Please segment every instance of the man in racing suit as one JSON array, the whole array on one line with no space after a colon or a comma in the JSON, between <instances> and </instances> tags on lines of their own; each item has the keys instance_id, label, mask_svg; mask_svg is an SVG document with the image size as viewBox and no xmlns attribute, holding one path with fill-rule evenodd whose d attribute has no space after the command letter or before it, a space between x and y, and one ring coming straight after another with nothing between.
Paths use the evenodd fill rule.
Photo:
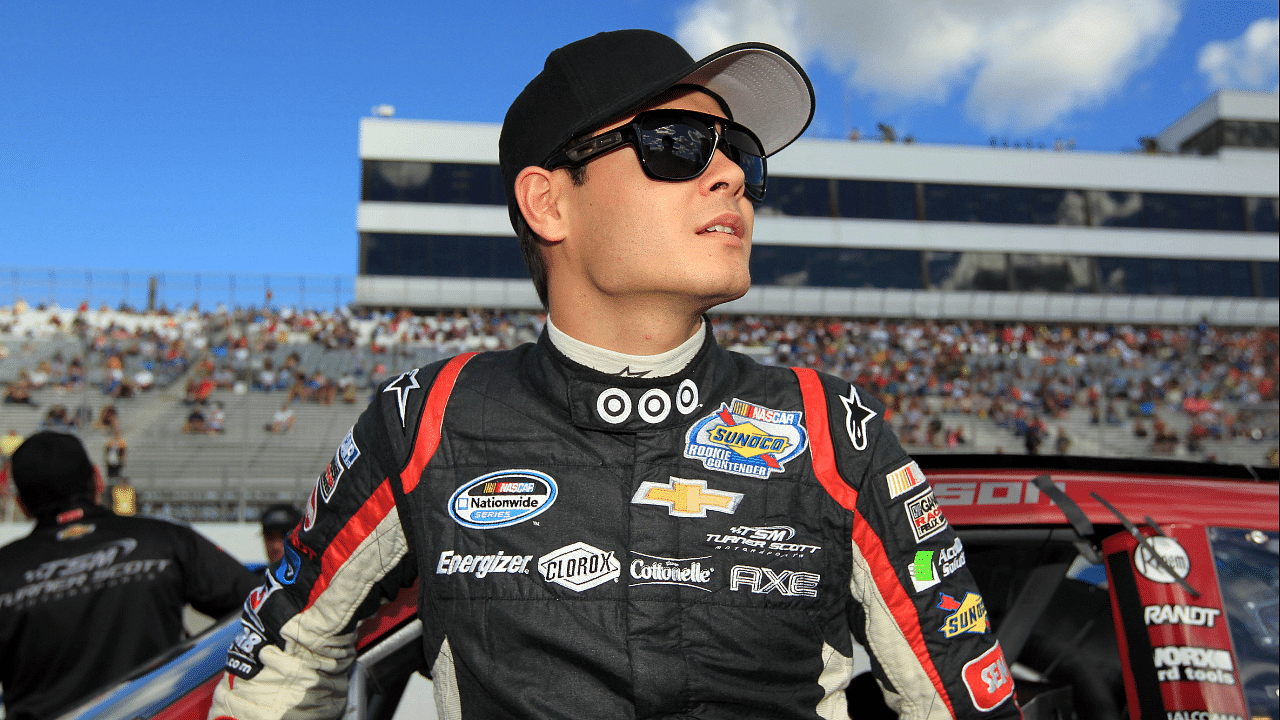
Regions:
<instances>
[{"instance_id":1,"label":"man in racing suit","mask_svg":"<svg viewBox=\"0 0 1280 720\"><path fill-rule=\"evenodd\" d=\"M763 162L756 170L727 116L758 134L765 155L797 138L812 117L812 90L800 67L775 47L738 45L696 63L672 40L646 30L597 35L557 50L509 110L499 147L512 216L550 320L539 341L510 351L464 355L401 374L382 387L320 476L281 566L250 598L209 718L332 718L341 709L357 621L416 578L425 649L442 718L846 718L855 642L867 648L886 701L905 718L1018 718L1012 681L956 538L936 504L931 488L884 423L884 405L845 381L807 369L769 368L717 346L703 312L745 292L754 200L763 192ZM626 137L628 122L637 128L631 145L565 169L555 158ZM689 157L703 170L682 173Z\"/></svg>"},{"instance_id":2,"label":"man in racing suit","mask_svg":"<svg viewBox=\"0 0 1280 720\"><path fill-rule=\"evenodd\" d=\"M13 474L21 502L37 521L31 534L0 549L0 674L7 720L47 719L179 642L184 636L182 613L184 604L217 618L239 609L260 578L191 528L158 519L117 516L92 500L102 485L78 437L46 430L27 439L13 455Z\"/></svg>"}]
</instances>

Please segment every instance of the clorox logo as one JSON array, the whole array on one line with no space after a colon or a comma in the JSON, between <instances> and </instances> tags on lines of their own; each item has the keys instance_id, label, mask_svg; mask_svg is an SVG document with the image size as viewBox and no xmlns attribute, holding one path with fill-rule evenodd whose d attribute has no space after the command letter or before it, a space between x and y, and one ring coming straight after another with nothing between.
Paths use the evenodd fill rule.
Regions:
<instances>
[{"instance_id":1,"label":"clorox logo","mask_svg":"<svg viewBox=\"0 0 1280 720\"><path fill-rule=\"evenodd\" d=\"M482 529L505 527L523 522L543 512L552 505L557 495L557 485L550 476L533 470L503 470L478 477L458 488L450 499L448 511L457 523L467 528Z\"/></svg>"},{"instance_id":2,"label":"clorox logo","mask_svg":"<svg viewBox=\"0 0 1280 720\"><path fill-rule=\"evenodd\" d=\"M719 410L697 422L689 431L686 440L685 457L701 460L705 468L751 477L766 479L773 473L783 471L786 462L800 454L807 446L807 435L801 424L801 413L773 410L734 398L731 404L722 404Z\"/></svg>"}]
</instances>

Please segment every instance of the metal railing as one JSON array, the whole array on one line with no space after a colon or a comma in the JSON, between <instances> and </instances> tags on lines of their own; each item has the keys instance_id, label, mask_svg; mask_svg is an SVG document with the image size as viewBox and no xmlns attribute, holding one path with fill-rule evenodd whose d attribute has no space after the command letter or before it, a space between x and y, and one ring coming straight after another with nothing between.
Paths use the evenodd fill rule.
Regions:
<instances>
[{"instance_id":1,"label":"metal railing","mask_svg":"<svg viewBox=\"0 0 1280 720\"><path fill-rule=\"evenodd\" d=\"M56 305L67 308L85 304L94 310L105 304L112 308L128 307L138 311L198 307L209 311L219 304L229 307L287 307L297 309L330 309L349 306L355 298L355 275L228 273L162 270L0 266L0 305L10 305L21 301L32 307Z\"/></svg>"}]
</instances>

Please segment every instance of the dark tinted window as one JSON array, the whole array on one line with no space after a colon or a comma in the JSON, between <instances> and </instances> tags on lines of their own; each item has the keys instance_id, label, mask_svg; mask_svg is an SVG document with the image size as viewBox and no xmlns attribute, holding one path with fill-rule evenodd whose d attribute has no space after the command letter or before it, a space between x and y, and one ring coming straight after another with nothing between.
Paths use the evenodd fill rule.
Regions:
<instances>
[{"instance_id":1,"label":"dark tinted window","mask_svg":"<svg viewBox=\"0 0 1280 720\"><path fill-rule=\"evenodd\" d=\"M922 288L920 257L919 251L903 250L799 247L787 246L757 246L752 249L751 269L753 283L761 285L824 287L918 289Z\"/></svg>"},{"instance_id":2,"label":"dark tinted window","mask_svg":"<svg viewBox=\"0 0 1280 720\"><path fill-rule=\"evenodd\" d=\"M493 205L506 205L506 200L499 168L495 165L459 163L438 163L411 161L363 160L362 165L362 201L375 201Z\"/></svg>"},{"instance_id":3,"label":"dark tinted window","mask_svg":"<svg viewBox=\"0 0 1280 720\"><path fill-rule=\"evenodd\" d=\"M1249 217L1250 229L1256 232L1264 232L1275 233L1280 227L1276 217L1280 214L1280 200L1273 198L1263 198L1251 197L1245 199L1245 207Z\"/></svg>"},{"instance_id":4,"label":"dark tinted window","mask_svg":"<svg viewBox=\"0 0 1280 720\"><path fill-rule=\"evenodd\" d=\"M834 215L832 211L831 185L833 181L821 178L804 178L771 176L768 180L765 202L758 206L757 215L780 215L814 217L830 217Z\"/></svg>"},{"instance_id":5,"label":"dark tinted window","mask_svg":"<svg viewBox=\"0 0 1280 720\"><path fill-rule=\"evenodd\" d=\"M1262 297L1273 298L1280 297L1280 263L1274 262L1257 262L1255 264L1259 279L1259 290Z\"/></svg>"},{"instance_id":6,"label":"dark tinted window","mask_svg":"<svg viewBox=\"0 0 1280 720\"><path fill-rule=\"evenodd\" d=\"M924 257L930 288L953 291L1003 291L1011 289L1009 285L1008 256L1002 253L926 251Z\"/></svg>"},{"instance_id":7,"label":"dark tinted window","mask_svg":"<svg viewBox=\"0 0 1280 720\"><path fill-rule=\"evenodd\" d=\"M361 233L361 273L369 275L394 275L435 277L524 278L528 276L518 244L514 237L377 233Z\"/></svg>"},{"instance_id":8,"label":"dark tinted window","mask_svg":"<svg viewBox=\"0 0 1280 720\"><path fill-rule=\"evenodd\" d=\"M888 219L893 220L917 220L915 184L902 182L851 180L837 180L837 199L839 216L849 218Z\"/></svg>"}]
</instances>

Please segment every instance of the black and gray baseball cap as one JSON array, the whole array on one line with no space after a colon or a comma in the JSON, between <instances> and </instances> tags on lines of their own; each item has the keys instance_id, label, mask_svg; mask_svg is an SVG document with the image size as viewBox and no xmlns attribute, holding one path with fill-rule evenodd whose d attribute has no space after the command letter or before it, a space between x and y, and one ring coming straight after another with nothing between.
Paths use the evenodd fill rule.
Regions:
<instances>
[{"instance_id":1,"label":"black and gray baseball cap","mask_svg":"<svg viewBox=\"0 0 1280 720\"><path fill-rule=\"evenodd\" d=\"M704 87L720 99L732 119L751 129L760 138L767 155L775 154L800 136L812 120L815 105L812 84L801 66L781 49L762 43L739 43L696 61L678 42L656 31L634 29L599 33L550 52L544 67L512 103L504 119L499 142L500 165L513 227L519 212L514 199L514 178L527 166L541 166L564 144L632 113L676 84Z\"/></svg>"},{"instance_id":2,"label":"black and gray baseball cap","mask_svg":"<svg viewBox=\"0 0 1280 720\"><path fill-rule=\"evenodd\" d=\"M288 533L302 520L302 513L291 505L278 504L270 506L264 509L261 518L262 532L269 532Z\"/></svg>"}]
</instances>

